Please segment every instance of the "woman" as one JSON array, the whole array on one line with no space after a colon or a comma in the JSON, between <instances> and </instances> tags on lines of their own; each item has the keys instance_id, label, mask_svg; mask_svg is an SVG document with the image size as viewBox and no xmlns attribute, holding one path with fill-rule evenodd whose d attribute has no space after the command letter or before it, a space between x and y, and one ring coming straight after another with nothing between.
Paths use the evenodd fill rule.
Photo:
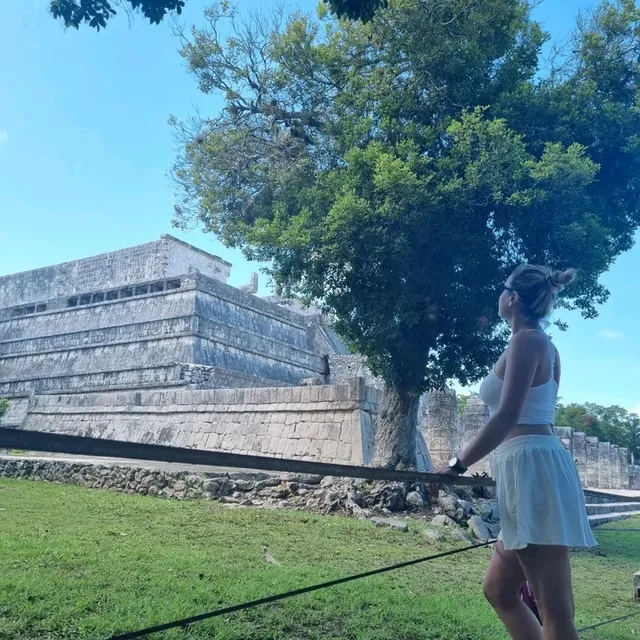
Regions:
<instances>
[{"instance_id":1,"label":"woman","mask_svg":"<svg viewBox=\"0 0 640 640\"><path fill-rule=\"evenodd\" d=\"M526 265L517 268L507 281L499 301L499 315L511 325L512 337L507 348L480 387L480 397L490 409L490 418L460 458L454 458L441 474L459 475L497 448L492 468L496 483L502 530L485 578L484 593L514 640L577 640L569 556L569 547L590 547L596 544L588 522L582 488L574 461L553 432L554 416L560 378L560 363L557 351L540 324L551 313L557 293L574 280L575 270L553 272L546 267ZM526 581L531 587L543 621L542 627L530 608L520 599L520 589Z\"/></svg>"}]
</instances>

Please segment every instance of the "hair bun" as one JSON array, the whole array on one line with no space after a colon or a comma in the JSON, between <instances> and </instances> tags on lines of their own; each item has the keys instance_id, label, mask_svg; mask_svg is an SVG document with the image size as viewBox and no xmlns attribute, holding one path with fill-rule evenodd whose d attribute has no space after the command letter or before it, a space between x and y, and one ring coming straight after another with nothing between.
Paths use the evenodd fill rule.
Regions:
<instances>
[{"instance_id":1,"label":"hair bun","mask_svg":"<svg viewBox=\"0 0 640 640\"><path fill-rule=\"evenodd\" d=\"M571 268L563 271L559 270L553 272L550 276L550 280L552 285L557 288L561 289L573 282L576 276L576 270Z\"/></svg>"}]
</instances>

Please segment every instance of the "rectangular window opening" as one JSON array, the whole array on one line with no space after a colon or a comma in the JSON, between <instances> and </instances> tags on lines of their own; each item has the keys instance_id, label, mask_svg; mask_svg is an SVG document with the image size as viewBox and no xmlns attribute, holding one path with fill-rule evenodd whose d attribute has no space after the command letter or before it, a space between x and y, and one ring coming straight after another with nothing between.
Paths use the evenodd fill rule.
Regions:
<instances>
[{"instance_id":1,"label":"rectangular window opening","mask_svg":"<svg viewBox=\"0 0 640 640\"><path fill-rule=\"evenodd\" d=\"M167 290L172 290L179 289L181 286L181 281L179 280L169 280L171 281L167 281L166 286Z\"/></svg>"}]
</instances>

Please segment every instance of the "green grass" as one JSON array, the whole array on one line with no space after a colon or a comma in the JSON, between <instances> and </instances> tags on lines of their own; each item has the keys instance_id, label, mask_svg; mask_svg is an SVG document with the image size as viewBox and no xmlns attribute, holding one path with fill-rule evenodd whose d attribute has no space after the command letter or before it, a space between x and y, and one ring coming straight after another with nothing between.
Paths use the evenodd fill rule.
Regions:
<instances>
[{"instance_id":1,"label":"green grass","mask_svg":"<svg viewBox=\"0 0 640 640\"><path fill-rule=\"evenodd\" d=\"M198 613L452 548L453 540L437 546L423 538L419 522L404 533L374 528L369 522L292 511L230 510L210 501L178 502L61 485L0 479L0 640L31 640L96 639ZM478 550L299 597L164 634L165 639L252 640L498 640L507 638L481 593L481 579L490 551ZM640 569L640 533L600 533L600 551L578 553L573 557L579 625L586 625L633 611L632 574ZM587 640L625 640L640 637L640 617L584 634ZM266 545L281 567L265 562L262 547ZM640 522L628 521L618 527L640 527Z\"/></svg>"}]
</instances>

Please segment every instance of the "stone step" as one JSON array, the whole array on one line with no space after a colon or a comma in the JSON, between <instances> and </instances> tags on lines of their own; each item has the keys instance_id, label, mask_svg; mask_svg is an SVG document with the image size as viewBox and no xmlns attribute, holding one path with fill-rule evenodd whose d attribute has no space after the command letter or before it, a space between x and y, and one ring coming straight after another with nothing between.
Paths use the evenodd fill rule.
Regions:
<instances>
[{"instance_id":1,"label":"stone step","mask_svg":"<svg viewBox=\"0 0 640 640\"><path fill-rule=\"evenodd\" d=\"M640 509L631 511L621 512L603 514L591 515L588 516L590 524L592 528L604 524L617 521L636 516L640 516Z\"/></svg>"},{"instance_id":2,"label":"stone step","mask_svg":"<svg viewBox=\"0 0 640 640\"><path fill-rule=\"evenodd\" d=\"M587 503L586 507L588 515L597 515L602 514L624 512L640 510L640 502L616 502L614 503Z\"/></svg>"}]
</instances>

